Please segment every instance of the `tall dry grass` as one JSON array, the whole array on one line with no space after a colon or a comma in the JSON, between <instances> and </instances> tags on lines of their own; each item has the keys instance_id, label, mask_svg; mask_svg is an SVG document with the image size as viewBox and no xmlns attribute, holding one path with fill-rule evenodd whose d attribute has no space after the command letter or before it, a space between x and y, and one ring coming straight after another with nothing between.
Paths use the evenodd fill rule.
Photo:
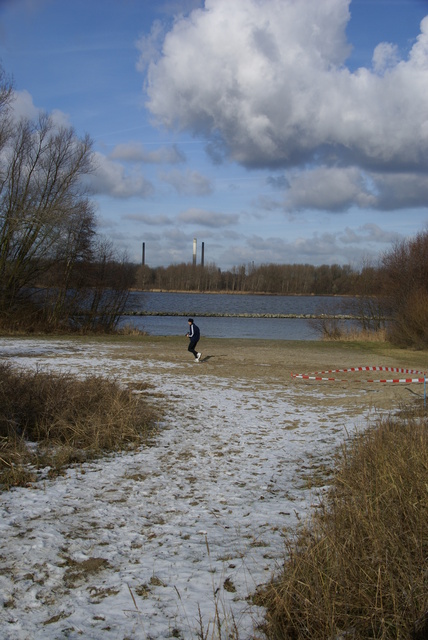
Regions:
<instances>
[{"instance_id":1,"label":"tall dry grass","mask_svg":"<svg viewBox=\"0 0 428 640\"><path fill-rule=\"evenodd\" d=\"M152 430L158 415L142 396L135 395L115 382L96 376L89 376L82 380L66 374L58 375L40 371L26 372L12 368L9 364L0 363L0 483L5 489L35 479L37 468L49 466L52 473L57 473L73 462L81 462L109 452L131 448L140 445Z\"/></svg>"},{"instance_id":2,"label":"tall dry grass","mask_svg":"<svg viewBox=\"0 0 428 640\"><path fill-rule=\"evenodd\" d=\"M379 342L383 343L388 341L386 329L370 330L344 328L333 335L323 335L323 340L326 341L333 340L331 341L337 340L347 342Z\"/></svg>"},{"instance_id":3,"label":"tall dry grass","mask_svg":"<svg viewBox=\"0 0 428 640\"><path fill-rule=\"evenodd\" d=\"M314 325L317 332L323 341L343 341L380 342L386 342L388 339L387 329L383 327L370 329L366 329L361 327L356 324L352 326L347 325L343 320L335 318L321 318L316 321Z\"/></svg>"},{"instance_id":4,"label":"tall dry grass","mask_svg":"<svg viewBox=\"0 0 428 640\"><path fill-rule=\"evenodd\" d=\"M427 419L425 415L403 414L399 418L389 417L355 438L343 448L331 489L310 521L295 538L287 541L288 558L281 574L263 593L259 602L267 607L265 633L270 640L343 640L347 639L424 640L428 639L428 436Z\"/></svg>"}]
</instances>

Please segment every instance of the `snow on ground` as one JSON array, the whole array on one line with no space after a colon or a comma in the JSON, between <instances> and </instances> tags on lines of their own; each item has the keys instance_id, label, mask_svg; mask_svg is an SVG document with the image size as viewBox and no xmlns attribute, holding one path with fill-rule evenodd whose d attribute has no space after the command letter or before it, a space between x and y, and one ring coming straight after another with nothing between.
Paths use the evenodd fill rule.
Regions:
<instances>
[{"instance_id":1,"label":"snow on ground","mask_svg":"<svg viewBox=\"0 0 428 640\"><path fill-rule=\"evenodd\" d=\"M332 461L333 450L353 428L365 422L363 414L350 418L337 401L330 405L320 402L333 387L311 390L321 398L319 403L306 404L307 389L304 385L239 379L231 381L216 375L186 376L172 363L149 360L135 362L121 356L120 346L83 345L77 342L1 339L0 356L20 366L52 368L80 374L94 373L114 374L127 383L145 380L165 396L153 395L167 410L153 446L72 468L62 477L42 480L27 488L17 488L1 495L0 608L1 637L5 640L112 639L196 638L208 631L208 638L228 638L236 622L241 640L250 637L264 610L251 605L248 596L275 573L284 556L284 531L292 531L307 517L317 498L306 482L311 473ZM221 632L214 622L217 610L221 621ZM189 362L189 375L198 366Z\"/></svg>"}]
</instances>

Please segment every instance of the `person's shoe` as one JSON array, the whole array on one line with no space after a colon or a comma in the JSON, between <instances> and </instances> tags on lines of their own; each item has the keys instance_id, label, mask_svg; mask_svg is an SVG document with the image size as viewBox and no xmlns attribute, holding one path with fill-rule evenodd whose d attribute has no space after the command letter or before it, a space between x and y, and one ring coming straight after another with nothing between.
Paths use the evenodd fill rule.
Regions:
<instances>
[{"instance_id":1,"label":"person's shoe","mask_svg":"<svg viewBox=\"0 0 428 640\"><path fill-rule=\"evenodd\" d=\"M202 353L199 353L198 351L196 359L199 363Z\"/></svg>"}]
</instances>

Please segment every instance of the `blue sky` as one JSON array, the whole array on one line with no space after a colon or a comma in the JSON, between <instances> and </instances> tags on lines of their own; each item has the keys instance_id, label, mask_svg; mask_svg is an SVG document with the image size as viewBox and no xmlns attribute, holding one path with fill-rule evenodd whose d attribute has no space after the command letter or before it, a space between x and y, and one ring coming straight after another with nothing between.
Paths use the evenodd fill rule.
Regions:
<instances>
[{"instance_id":1,"label":"blue sky","mask_svg":"<svg viewBox=\"0 0 428 640\"><path fill-rule=\"evenodd\" d=\"M39 109L51 113L58 122L73 126L79 137L87 133L93 138L97 170L91 178L91 188L97 207L98 229L134 262L140 262L143 241L147 264L152 267L192 261L193 238L197 238L198 254L204 241L206 263L225 269L239 265L273 263L350 264L356 268L388 251L394 242L428 228L428 0L147 0L0 0L0 58L5 71L14 77L16 115L35 117Z\"/></svg>"}]
</instances>

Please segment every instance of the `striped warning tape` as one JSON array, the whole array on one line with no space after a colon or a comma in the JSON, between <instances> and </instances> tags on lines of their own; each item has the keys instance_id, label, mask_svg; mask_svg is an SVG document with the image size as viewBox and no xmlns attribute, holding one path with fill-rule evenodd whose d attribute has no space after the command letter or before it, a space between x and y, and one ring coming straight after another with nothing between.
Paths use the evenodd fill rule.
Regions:
<instances>
[{"instance_id":1,"label":"striped warning tape","mask_svg":"<svg viewBox=\"0 0 428 640\"><path fill-rule=\"evenodd\" d=\"M408 369L380 366L373 366L369 367L355 367L340 369L335 369L305 374L290 374L294 378L299 379L323 381L350 382L351 378L345 379L332 376L329 374L344 373L350 373L368 371L382 371L394 373L404 374L417 377L371 379L359 380L352 379L352 381L358 382L375 383L425 383L427 376L426 372Z\"/></svg>"}]
</instances>

